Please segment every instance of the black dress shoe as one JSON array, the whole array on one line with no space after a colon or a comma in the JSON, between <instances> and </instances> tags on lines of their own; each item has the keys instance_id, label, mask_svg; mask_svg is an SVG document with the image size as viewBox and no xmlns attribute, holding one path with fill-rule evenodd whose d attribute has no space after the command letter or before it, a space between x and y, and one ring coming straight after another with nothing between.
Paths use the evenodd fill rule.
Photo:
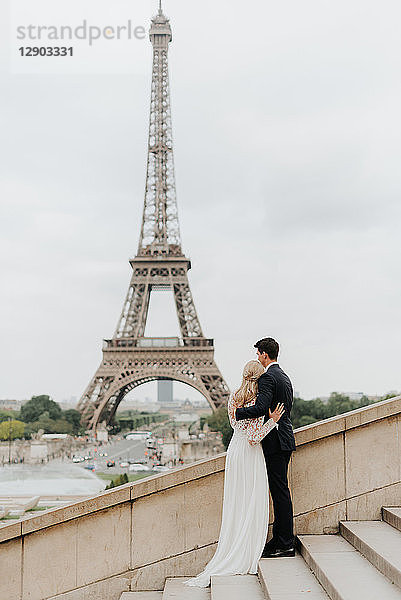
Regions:
<instances>
[{"instance_id":1,"label":"black dress shoe","mask_svg":"<svg viewBox=\"0 0 401 600\"><path fill-rule=\"evenodd\" d=\"M262 558L271 558L290 557L294 557L295 555L295 550L294 548L284 549L277 548L267 552L264 551L262 554Z\"/></svg>"},{"instance_id":2,"label":"black dress shoe","mask_svg":"<svg viewBox=\"0 0 401 600\"><path fill-rule=\"evenodd\" d=\"M276 549L276 543L274 539L272 537L265 545L263 551L263 553L271 552Z\"/></svg>"}]
</instances>

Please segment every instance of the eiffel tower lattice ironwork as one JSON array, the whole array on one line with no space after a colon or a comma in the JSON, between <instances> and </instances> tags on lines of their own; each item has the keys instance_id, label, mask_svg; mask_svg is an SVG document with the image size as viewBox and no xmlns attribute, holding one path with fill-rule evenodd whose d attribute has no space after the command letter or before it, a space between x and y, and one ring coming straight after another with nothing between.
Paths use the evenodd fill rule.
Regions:
<instances>
[{"instance_id":1,"label":"eiffel tower lattice ironwork","mask_svg":"<svg viewBox=\"0 0 401 600\"><path fill-rule=\"evenodd\" d=\"M227 401L229 390L215 362L213 340L204 337L196 311L187 276L191 263L182 252L176 199L168 69L168 45L172 38L169 21L163 14L160 2L158 14L151 20L150 39L153 46L153 61L146 184L143 216L137 256L129 261L133 271L128 291L113 339L104 340L103 357L100 365L77 406L82 415L82 421L89 429L95 429L100 422L110 423L120 402L129 391L146 382L161 379L177 380L188 384L203 394L214 410ZM151 290L172 289L175 302L181 335L175 338L152 338L144 336Z\"/></svg>"}]
</instances>

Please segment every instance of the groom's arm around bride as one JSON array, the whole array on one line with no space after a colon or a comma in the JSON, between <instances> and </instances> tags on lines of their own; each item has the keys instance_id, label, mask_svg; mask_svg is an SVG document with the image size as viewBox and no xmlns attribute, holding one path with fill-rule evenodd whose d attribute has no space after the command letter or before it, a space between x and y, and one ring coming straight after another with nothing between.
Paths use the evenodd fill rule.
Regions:
<instances>
[{"instance_id":1,"label":"groom's arm around bride","mask_svg":"<svg viewBox=\"0 0 401 600\"><path fill-rule=\"evenodd\" d=\"M278 424L278 428L263 440L262 445L268 449L269 453L276 451L288 451L292 452L295 448L295 442L290 415L293 402L293 390L291 382L289 378L279 365L277 361L278 353L278 343L270 338L266 338L256 343L255 347L261 346L262 353L258 347L258 359L265 368L265 373L258 379L258 394L254 405L246 407L237 408L235 416L236 420L240 420L265 416L265 423L269 418L269 408L272 412L279 403L283 403L285 411ZM266 346L272 357L266 351Z\"/></svg>"},{"instance_id":2,"label":"groom's arm around bride","mask_svg":"<svg viewBox=\"0 0 401 600\"><path fill-rule=\"evenodd\" d=\"M278 557L283 556L292 556L294 552L293 519L292 501L288 487L287 476L288 466L292 452L295 448L295 442L290 415L293 402L293 388L289 378L279 365L277 361L279 350L279 344L272 338L264 338L256 343L258 359L265 368L265 373L258 379L258 393L255 404L251 406L237 408L235 416L236 420L255 418L265 415L265 423L269 418L269 410L273 411L279 403L283 403L285 411L276 428L262 440L261 444L265 458L275 517L273 528L273 537L267 545L262 556Z\"/></svg>"}]
</instances>

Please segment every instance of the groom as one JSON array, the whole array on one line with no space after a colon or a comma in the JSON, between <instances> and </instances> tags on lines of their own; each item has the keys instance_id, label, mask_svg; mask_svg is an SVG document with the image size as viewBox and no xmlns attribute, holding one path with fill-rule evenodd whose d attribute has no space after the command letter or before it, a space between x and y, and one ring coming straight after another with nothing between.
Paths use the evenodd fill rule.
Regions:
<instances>
[{"instance_id":1,"label":"groom","mask_svg":"<svg viewBox=\"0 0 401 600\"><path fill-rule=\"evenodd\" d=\"M236 420L255 418L265 415L265 423L269 417L269 408L272 412L279 403L283 403L285 411L277 426L261 442L266 464L270 491L272 498L274 510L273 537L265 546L262 558L295 556L293 528L293 514L292 503L287 478L288 466L292 452L295 448L295 441L290 416L293 400L293 391L291 382L289 378L280 367L277 361L279 350L279 344L272 338L263 338L256 343L258 359L265 369L265 373L258 379L258 393L256 402L253 406L237 408L236 413Z\"/></svg>"}]
</instances>

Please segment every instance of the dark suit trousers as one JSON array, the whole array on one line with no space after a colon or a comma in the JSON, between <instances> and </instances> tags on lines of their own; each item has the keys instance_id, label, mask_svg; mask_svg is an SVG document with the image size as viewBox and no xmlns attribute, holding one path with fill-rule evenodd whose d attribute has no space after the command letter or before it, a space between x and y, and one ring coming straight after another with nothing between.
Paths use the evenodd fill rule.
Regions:
<instances>
[{"instance_id":1,"label":"dark suit trousers","mask_svg":"<svg viewBox=\"0 0 401 600\"><path fill-rule=\"evenodd\" d=\"M265 457L270 491L272 498L274 510L273 537L275 547L282 549L292 548L294 546L293 523L293 512L291 496L288 486L287 473L291 455L291 451L282 451L272 454L268 454L264 453Z\"/></svg>"}]
</instances>

